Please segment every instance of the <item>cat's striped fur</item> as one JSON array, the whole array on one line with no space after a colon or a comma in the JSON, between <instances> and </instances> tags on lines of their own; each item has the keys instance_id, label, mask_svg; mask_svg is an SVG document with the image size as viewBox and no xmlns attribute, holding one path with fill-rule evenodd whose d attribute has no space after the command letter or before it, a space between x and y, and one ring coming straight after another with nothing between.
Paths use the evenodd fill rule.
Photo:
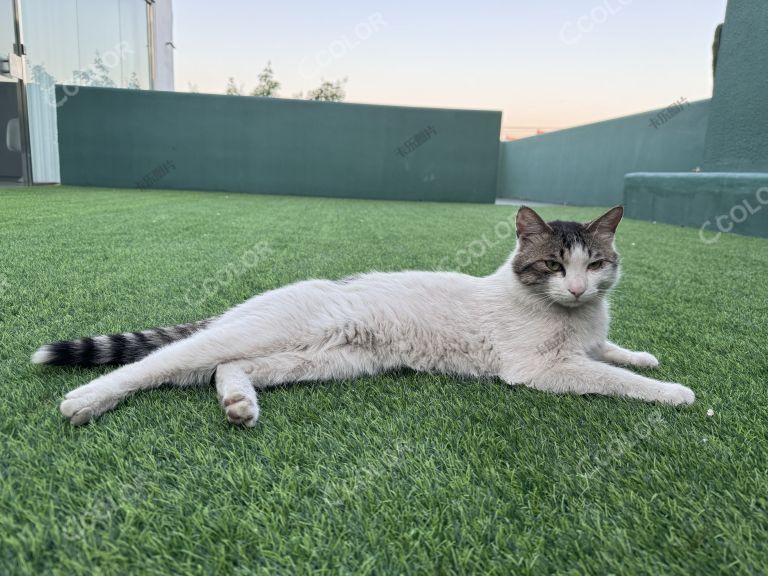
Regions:
<instances>
[{"instance_id":1,"label":"cat's striped fur","mask_svg":"<svg viewBox=\"0 0 768 576\"><path fill-rule=\"evenodd\" d=\"M54 342L41 347L32 358L33 363L61 366L71 366L92 367L102 365L122 365L139 361L154 351L169 344L186 338L208 326L216 318L212 318L169 327L161 327L135 332L130 332L81 338L75 340Z\"/></svg>"}]
</instances>

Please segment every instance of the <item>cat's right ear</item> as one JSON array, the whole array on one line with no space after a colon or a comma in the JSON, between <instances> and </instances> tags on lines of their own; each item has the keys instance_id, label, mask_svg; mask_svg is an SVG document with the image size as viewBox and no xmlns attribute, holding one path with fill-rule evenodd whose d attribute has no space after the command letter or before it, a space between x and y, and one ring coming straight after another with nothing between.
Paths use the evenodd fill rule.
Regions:
<instances>
[{"instance_id":1,"label":"cat's right ear","mask_svg":"<svg viewBox=\"0 0 768 576\"><path fill-rule=\"evenodd\" d=\"M551 233L552 229L534 210L526 206L522 206L518 211L516 218L516 235L520 240L524 240L529 237L542 234Z\"/></svg>"},{"instance_id":2,"label":"cat's right ear","mask_svg":"<svg viewBox=\"0 0 768 576\"><path fill-rule=\"evenodd\" d=\"M623 216L624 210L622 206L615 206L603 215L585 225L589 232L597 234L603 234L609 236L615 235L616 230Z\"/></svg>"}]
</instances>

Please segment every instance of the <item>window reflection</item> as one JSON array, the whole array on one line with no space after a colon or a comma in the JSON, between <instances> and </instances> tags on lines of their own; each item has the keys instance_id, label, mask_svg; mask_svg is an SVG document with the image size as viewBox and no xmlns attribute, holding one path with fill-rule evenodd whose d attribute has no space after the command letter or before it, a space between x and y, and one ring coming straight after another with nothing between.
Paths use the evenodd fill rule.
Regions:
<instances>
[{"instance_id":1,"label":"window reflection","mask_svg":"<svg viewBox=\"0 0 768 576\"><path fill-rule=\"evenodd\" d=\"M22 0L23 22L30 82L52 87L54 83L125 88L150 88L146 4L144 0L29 0Z\"/></svg>"},{"instance_id":2,"label":"window reflection","mask_svg":"<svg viewBox=\"0 0 768 576\"><path fill-rule=\"evenodd\" d=\"M147 9L145 0L119 0L120 16L120 28L121 42L124 48L123 53L123 61L121 83L122 87L149 89L149 54L147 20Z\"/></svg>"},{"instance_id":3,"label":"window reflection","mask_svg":"<svg viewBox=\"0 0 768 576\"><path fill-rule=\"evenodd\" d=\"M112 0L77 0L77 7L79 62L79 68L74 74L75 84L94 86L116 87L121 80L121 62L118 54L120 41L119 10L119 3Z\"/></svg>"}]
</instances>

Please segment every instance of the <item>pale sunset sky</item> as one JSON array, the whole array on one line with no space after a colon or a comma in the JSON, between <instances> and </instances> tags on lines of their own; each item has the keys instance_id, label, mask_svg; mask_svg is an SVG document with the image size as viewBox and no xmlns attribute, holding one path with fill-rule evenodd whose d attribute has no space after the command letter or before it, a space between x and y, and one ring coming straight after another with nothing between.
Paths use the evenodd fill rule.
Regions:
<instances>
[{"instance_id":1,"label":"pale sunset sky","mask_svg":"<svg viewBox=\"0 0 768 576\"><path fill-rule=\"evenodd\" d=\"M682 97L692 101L711 96L711 45L715 28L724 19L726 0L476 0L472 2L336 0L319 2L236 0L174 0L176 87L181 92L193 85L201 92L222 93L231 75L250 92L266 62L271 61L276 78L282 83L280 96L289 97L319 85L321 81L348 77L346 102L498 110L503 110L504 136L527 136L538 128L549 131L668 106Z\"/></svg>"}]
</instances>

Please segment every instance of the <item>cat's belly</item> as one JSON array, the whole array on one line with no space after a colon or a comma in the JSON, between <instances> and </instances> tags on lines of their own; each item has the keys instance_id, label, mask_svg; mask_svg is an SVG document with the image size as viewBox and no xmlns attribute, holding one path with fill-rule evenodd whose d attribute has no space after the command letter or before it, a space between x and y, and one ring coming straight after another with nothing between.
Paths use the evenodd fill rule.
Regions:
<instances>
[{"instance_id":1,"label":"cat's belly","mask_svg":"<svg viewBox=\"0 0 768 576\"><path fill-rule=\"evenodd\" d=\"M475 333L462 334L458 331L440 331L417 325L407 325L393 324L372 326L368 324L349 323L343 329L339 339L330 342L331 346L341 344L364 355L381 370L405 367L420 371L459 374L473 376L494 375L498 373L498 361L496 353L490 341L483 336Z\"/></svg>"}]
</instances>

